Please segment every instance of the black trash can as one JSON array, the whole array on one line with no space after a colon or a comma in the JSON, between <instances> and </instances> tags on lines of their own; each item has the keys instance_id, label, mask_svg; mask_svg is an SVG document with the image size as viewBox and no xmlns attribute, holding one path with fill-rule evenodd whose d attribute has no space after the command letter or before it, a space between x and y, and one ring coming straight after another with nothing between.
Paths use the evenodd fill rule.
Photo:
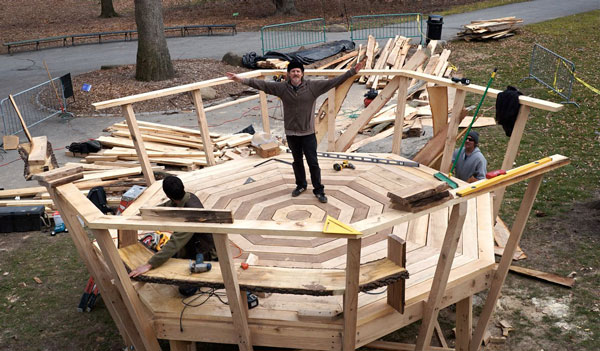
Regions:
<instances>
[{"instance_id":1,"label":"black trash can","mask_svg":"<svg viewBox=\"0 0 600 351\"><path fill-rule=\"evenodd\" d=\"M442 31L443 21L443 17L438 15L429 15L427 22L427 36L426 43L429 43L430 40L440 40Z\"/></svg>"}]
</instances>

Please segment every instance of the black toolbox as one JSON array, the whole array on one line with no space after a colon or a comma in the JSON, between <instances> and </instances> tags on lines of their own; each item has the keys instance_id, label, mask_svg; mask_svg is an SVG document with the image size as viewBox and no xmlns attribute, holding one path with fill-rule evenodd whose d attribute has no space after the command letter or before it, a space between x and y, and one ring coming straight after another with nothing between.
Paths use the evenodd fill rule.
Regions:
<instances>
[{"instance_id":1,"label":"black toolbox","mask_svg":"<svg viewBox=\"0 0 600 351\"><path fill-rule=\"evenodd\" d=\"M45 219L45 207L41 205L39 206L4 207L0 207L0 233L35 231L41 230L44 217Z\"/></svg>"}]
</instances>

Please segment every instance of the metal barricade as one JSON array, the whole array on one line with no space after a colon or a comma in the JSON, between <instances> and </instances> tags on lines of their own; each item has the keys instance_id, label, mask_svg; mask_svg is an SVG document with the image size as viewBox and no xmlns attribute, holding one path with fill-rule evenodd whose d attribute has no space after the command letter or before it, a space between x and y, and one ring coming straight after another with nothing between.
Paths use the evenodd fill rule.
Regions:
<instances>
[{"instance_id":1,"label":"metal barricade","mask_svg":"<svg viewBox=\"0 0 600 351\"><path fill-rule=\"evenodd\" d=\"M14 99L26 125L29 128L51 117L62 113L61 105L53 88L50 80L43 83L13 95ZM9 135L16 134L23 131L22 125L16 112L9 99L5 98L0 101L0 115L2 119L2 128L0 135ZM63 85L60 78L55 78L52 80L62 102L62 106L66 108L66 100L63 93Z\"/></svg>"},{"instance_id":2,"label":"metal barricade","mask_svg":"<svg viewBox=\"0 0 600 351\"><path fill-rule=\"evenodd\" d=\"M269 51L290 48L319 43L326 42L325 25L325 21L322 17L317 19L313 19L265 26L261 28L262 55Z\"/></svg>"},{"instance_id":3,"label":"metal barricade","mask_svg":"<svg viewBox=\"0 0 600 351\"><path fill-rule=\"evenodd\" d=\"M372 15L354 16L350 18L350 22L351 40L367 40L369 35L371 35L378 39L394 38L397 34L409 38L418 38L422 44L425 36L424 31L424 19L422 14L418 13L408 13L406 14L392 14Z\"/></svg>"},{"instance_id":4,"label":"metal barricade","mask_svg":"<svg viewBox=\"0 0 600 351\"><path fill-rule=\"evenodd\" d=\"M572 88L574 77L575 67L574 63L566 59L546 48L536 43L533 47L530 64L529 75L523 79L533 79L545 86L549 88L557 94L565 99L562 103L568 103L573 104L579 107L577 103L571 100Z\"/></svg>"}]
</instances>

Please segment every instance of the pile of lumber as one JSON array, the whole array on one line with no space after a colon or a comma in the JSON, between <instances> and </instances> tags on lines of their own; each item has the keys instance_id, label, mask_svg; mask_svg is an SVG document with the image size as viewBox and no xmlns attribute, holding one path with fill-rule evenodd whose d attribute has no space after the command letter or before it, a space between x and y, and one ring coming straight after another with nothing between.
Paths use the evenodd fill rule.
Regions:
<instances>
[{"instance_id":1,"label":"pile of lumber","mask_svg":"<svg viewBox=\"0 0 600 351\"><path fill-rule=\"evenodd\" d=\"M257 61L257 67L267 69L286 69L289 62L285 60L277 59L267 59L265 60Z\"/></svg>"},{"instance_id":2,"label":"pile of lumber","mask_svg":"<svg viewBox=\"0 0 600 351\"><path fill-rule=\"evenodd\" d=\"M194 170L207 165L205 150L199 130L142 121L138 121L139 127L146 152L151 163L176 167L186 171ZM120 161L138 161L137 154L127 125L124 121L115 124L105 129L112 134L108 136L102 136L96 139L106 148L97 153L86 155L85 162L92 163L99 161L115 162ZM215 133L210 133L211 143L210 147L218 164L237 157L233 154L244 156L250 155L252 151L248 149L245 154L243 149L250 145L252 135L245 133L222 135Z\"/></svg>"},{"instance_id":3,"label":"pile of lumber","mask_svg":"<svg viewBox=\"0 0 600 351\"><path fill-rule=\"evenodd\" d=\"M465 29L457 34L457 36L462 38L467 41L476 40L484 40L505 38L514 35L514 33L523 21L522 19L511 16L513 17L508 17L486 20L473 21L469 24L463 26Z\"/></svg>"}]
</instances>

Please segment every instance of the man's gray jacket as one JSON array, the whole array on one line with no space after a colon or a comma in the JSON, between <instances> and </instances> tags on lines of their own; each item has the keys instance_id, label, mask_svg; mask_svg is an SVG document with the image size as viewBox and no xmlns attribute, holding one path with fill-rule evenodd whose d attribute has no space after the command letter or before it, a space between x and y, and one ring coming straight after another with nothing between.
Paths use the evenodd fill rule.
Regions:
<instances>
[{"instance_id":1,"label":"man's gray jacket","mask_svg":"<svg viewBox=\"0 0 600 351\"><path fill-rule=\"evenodd\" d=\"M465 149L463 148L456 164L454 172L457 177L462 180L466 181L472 176L479 180L484 179L487 172L487 162L485 158L478 147L476 147L471 154L465 157ZM454 151L452 159L455 160L457 156L458 149Z\"/></svg>"},{"instance_id":2,"label":"man's gray jacket","mask_svg":"<svg viewBox=\"0 0 600 351\"><path fill-rule=\"evenodd\" d=\"M331 89L338 86L351 77L357 74L353 67L344 74L334 78L326 80L308 80L302 79L302 83L295 88L289 81L281 82L268 82L262 79L242 79L241 83L278 97L282 100L284 111L284 127L286 135L299 136L309 135L315 133L315 107L316 99L321 95Z\"/></svg>"}]
</instances>

